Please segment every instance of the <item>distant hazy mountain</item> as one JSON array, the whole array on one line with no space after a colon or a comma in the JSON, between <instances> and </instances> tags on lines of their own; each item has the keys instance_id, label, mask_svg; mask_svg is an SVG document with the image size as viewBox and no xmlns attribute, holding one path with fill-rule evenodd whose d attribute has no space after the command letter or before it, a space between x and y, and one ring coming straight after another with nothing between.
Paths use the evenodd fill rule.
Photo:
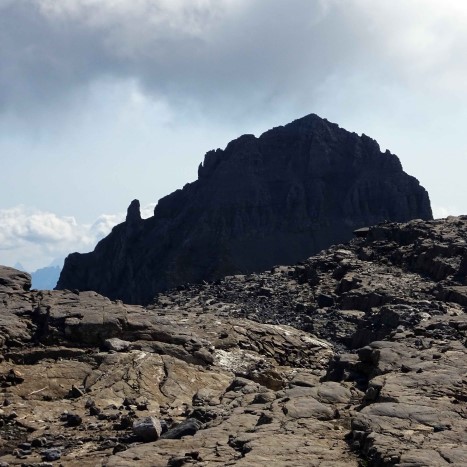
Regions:
<instances>
[{"instance_id":1,"label":"distant hazy mountain","mask_svg":"<svg viewBox=\"0 0 467 467\"><path fill-rule=\"evenodd\" d=\"M40 290L53 290L57 283L61 270L61 266L51 266L47 267L41 268L31 273L32 283L32 288Z\"/></svg>"}]
</instances>

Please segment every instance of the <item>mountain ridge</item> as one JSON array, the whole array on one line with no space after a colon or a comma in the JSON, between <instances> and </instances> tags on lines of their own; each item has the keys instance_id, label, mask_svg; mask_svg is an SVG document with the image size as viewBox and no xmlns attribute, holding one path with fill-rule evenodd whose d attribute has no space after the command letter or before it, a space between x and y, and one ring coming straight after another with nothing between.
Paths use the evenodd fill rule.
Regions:
<instances>
[{"instance_id":1,"label":"mountain ridge","mask_svg":"<svg viewBox=\"0 0 467 467\"><path fill-rule=\"evenodd\" d=\"M197 180L160 199L151 218L141 219L138 200L134 200L128 210L126 221L118 226L89 253L68 255L56 289L94 290L113 299L119 298L128 303L148 303L156 293L182 284L216 280L226 275L264 270L276 264L292 264L317 252L333 243L349 240L354 229L386 220L405 221L413 218L432 219L428 194L415 178L404 173L398 158L388 151L382 153L376 141L364 135L360 137L311 113L286 125L266 131L258 139L253 135L244 135L230 142L224 150L209 151L199 167Z\"/></svg>"}]
</instances>

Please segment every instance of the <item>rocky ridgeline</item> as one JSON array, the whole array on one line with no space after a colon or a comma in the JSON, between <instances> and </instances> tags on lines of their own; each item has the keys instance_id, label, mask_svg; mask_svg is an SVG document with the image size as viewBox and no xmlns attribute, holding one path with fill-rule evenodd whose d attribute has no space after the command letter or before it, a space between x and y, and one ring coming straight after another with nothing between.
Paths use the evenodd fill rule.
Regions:
<instances>
[{"instance_id":1,"label":"rocky ridgeline","mask_svg":"<svg viewBox=\"0 0 467 467\"><path fill-rule=\"evenodd\" d=\"M467 216L433 221L413 221L403 224L387 223L360 230L349 244L337 245L295 266L279 266L260 274L230 276L216 283L183 287L158 295L151 305L144 307L113 302L93 292L63 291L28 291L28 276L6 267L0 273L0 404L0 465L161 466L361 466L426 467L467 465L467 318Z\"/></svg>"},{"instance_id":2,"label":"rocky ridgeline","mask_svg":"<svg viewBox=\"0 0 467 467\"><path fill-rule=\"evenodd\" d=\"M198 180L158 201L152 218L141 220L139 201L133 201L128 209L126 221L118 226L88 254L72 253L66 260L57 288L66 289L93 290L113 299L120 299L127 303L148 304L156 293L184 284L215 280L229 275L262 271L276 264L293 264L308 257L333 244L350 240L354 229L388 220L401 222L416 218L432 219L428 194L415 178L404 173L397 157L388 151L382 153L376 141L364 135L360 137L314 115L310 115L266 132L258 138L252 135L245 135L229 143L225 150L209 151L200 167Z\"/></svg>"}]
</instances>

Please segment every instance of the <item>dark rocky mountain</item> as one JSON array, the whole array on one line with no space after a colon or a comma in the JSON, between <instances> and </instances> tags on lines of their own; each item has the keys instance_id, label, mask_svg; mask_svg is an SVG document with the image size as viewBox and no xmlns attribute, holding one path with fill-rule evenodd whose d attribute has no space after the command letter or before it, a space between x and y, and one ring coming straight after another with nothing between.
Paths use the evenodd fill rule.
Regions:
<instances>
[{"instance_id":1,"label":"dark rocky mountain","mask_svg":"<svg viewBox=\"0 0 467 467\"><path fill-rule=\"evenodd\" d=\"M225 150L209 151L199 169L198 180L160 200L151 219L141 220L138 201L131 202L125 222L114 228L110 235L101 241L90 254L69 254L57 285L58 289L94 290L113 299L121 299L128 303L149 303L156 293L183 284L214 280L229 275L263 270L277 264L293 264L335 243L350 240L353 229L387 220L404 221L415 218L432 219L428 195L415 178L404 173L397 157L387 151L382 153L377 143L365 135L360 137L314 115L310 115L283 126L267 131L258 138L252 135L245 135L229 143Z\"/></svg>"},{"instance_id":2,"label":"dark rocky mountain","mask_svg":"<svg viewBox=\"0 0 467 467\"><path fill-rule=\"evenodd\" d=\"M371 467L442 467L467 465L467 215L443 220L384 223L362 231L350 243L336 245L298 264L278 267L258 274L230 276L216 283L195 285L158 294L153 303L145 307L114 302L94 292L62 291L30 291L30 276L13 269L0 267L0 465L46 465L128 467L222 466Z\"/></svg>"}]
</instances>

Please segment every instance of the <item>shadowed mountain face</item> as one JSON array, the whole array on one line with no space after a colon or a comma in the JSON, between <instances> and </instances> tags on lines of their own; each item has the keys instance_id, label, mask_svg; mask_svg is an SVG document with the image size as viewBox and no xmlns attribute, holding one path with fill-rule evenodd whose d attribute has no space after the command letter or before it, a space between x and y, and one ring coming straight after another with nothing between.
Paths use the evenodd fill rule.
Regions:
<instances>
[{"instance_id":1,"label":"shadowed mountain face","mask_svg":"<svg viewBox=\"0 0 467 467\"><path fill-rule=\"evenodd\" d=\"M66 260L57 288L64 289L94 290L111 298L137 304L150 302L156 293L183 284L214 280L229 275L263 270L277 264L291 264L307 257L330 245L349 240L354 229L388 220L403 222L414 218L431 219L432 215L428 194L415 178L404 173L397 157L387 151L382 154L377 143L365 135L360 137L314 115L310 115L284 126L272 129L260 136L245 135L229 143L225 150L209 151L199 169L198 180L160 200L151 219L142 220L137 199L130 204L126 221L119 225L88 254L71 253Z\"/></svg>"}]
</instances>

